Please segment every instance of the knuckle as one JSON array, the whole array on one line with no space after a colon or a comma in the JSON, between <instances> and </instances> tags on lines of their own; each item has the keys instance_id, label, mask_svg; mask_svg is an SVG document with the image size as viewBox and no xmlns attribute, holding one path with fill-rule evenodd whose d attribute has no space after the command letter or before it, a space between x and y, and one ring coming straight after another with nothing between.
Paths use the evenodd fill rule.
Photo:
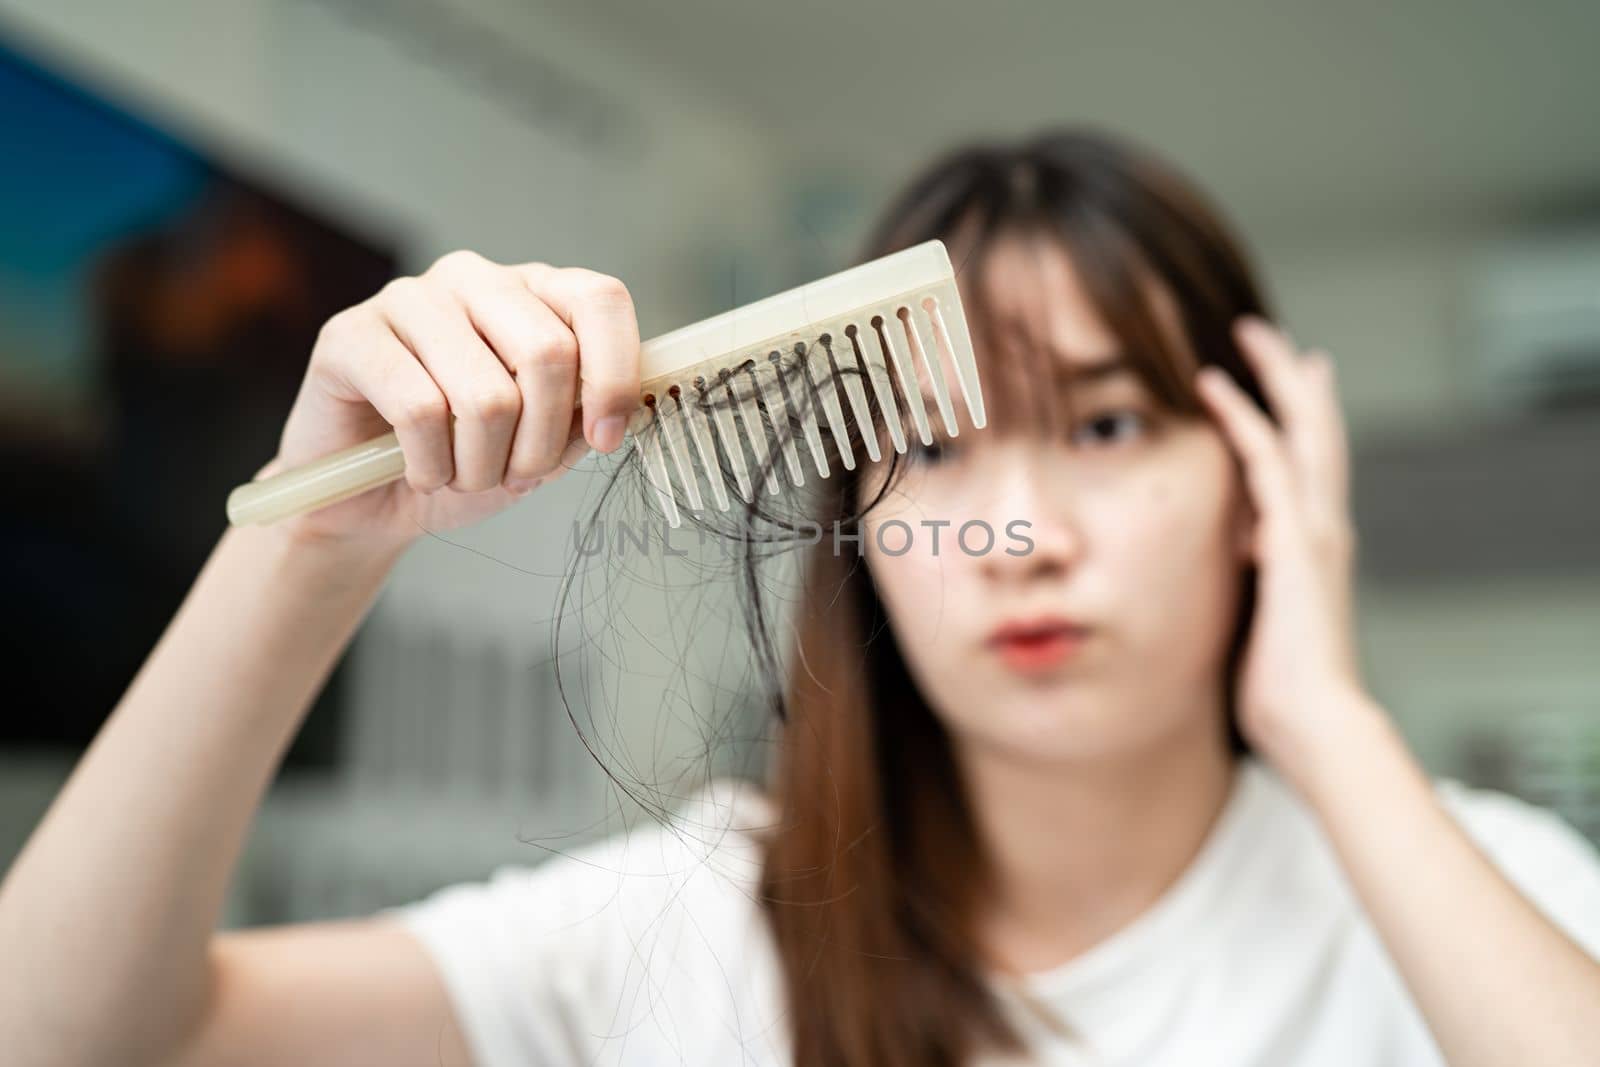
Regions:
<instances>
[{"instance_id":1,"label":"knuckle","mask_svg":"<svg viewBox=\"0 0 1600 1067\"><path fill-rule=\"evenodd\" d=\"M507 465L506 480L523 481L536 481L544 478L552 472L556 465L557 456L542 452L515 458Z\"/></svg>"},{"instance_id":2,"label":"knuckle","mask_svg":"<svg viewBox=\"0 0 1600 1067\"><path fill-rule=\"evenodd\" d=\"M569 330L550 330L538 337L530 347L528 359L533 367L563 370L574 367L578 363L579 348L576 336Z\"/></svg>"},{"instance_id":3,"label":"knuckle","mask_svg":"<svg viewBox=\"0 0 1600 1067\"><path fill-rule=\"evenodd\" d=\"M459 276L487 262L480 254L467 249L457 249L439 256L428 269L428 273L443 276Z\"/></svg>"},{"instance_id":4,"label":"knuckle","mask_svg":"<svg viewBox=\"0 0 1600 1067\"><path fill-rule=\"evenodd\" d=\"M337 346L341 344L359 329L364 310L363 305L356 305L344 309L334 314L324 321L318 332L315 347L320 348L330 345Z\"/></svg>"},{"instance_id":5,"label":"knuckle","mask_svg":"<svg viewBox=\"0 0 1600 1067\"><path fill-rule=\"evenodd\" d=\"M578 269L577 286L583 297L591 302L610 307L632 307L631 294L624 283L616 277L588 270Z\"/></svg>"},{"instance_id":6,"label":"knuckle","mask_svg":"<svg viewBox=\"0 0 1600 1067\"><path fill-rule=\"evenodd\" d=\"M424 429L431 428L444 422L448 417L448 408L442 396L435 395L415 398L409 401L402 410L401 417L404 425L411 428Z\"/></svg>"},{"instance_id":7,"label":"knuckle","mask_svg":"<svg viewBox=\"0 0 1600 1067\"><path fill-rule=\"evenodd\" d=\"M529 447L525 449L515 458L521 468L533 477L541 478L547 477L559 469L567 445L564 435L557 437L546 435L536 435Z\"/></svg>"},{"instance_id":8,"label":"knuckle","mask_svg":"<svg viewBox=\"0 0 1600 1067\"><path fill-rule=\"evenodd\" d=\"M387 282L379 292L378 299L387 307L402 305L417 298L424 288L422 281L414 276L399 276Z\"/></svg>"},{"instance_id":9,"label":"knuckle","mask_svg":"<svg viewBox=\"0 0 1600 1067\"><path fill-rule=\"evenodd\" d=\"M521 410L521 394L514 385L508 381L479 388L468 401L469 413L482 421L494 422L515 418Z\"/></svg>"},{"instance_id":10,"label":"knuckle","mask_svg":"<svg viewBox=\"0 0 1600 1067\"><path fill-rule=\"evenodd\" d=\"M406 479L411 488L420 492L433 492L447 484L450 480L450 475L448 471L440 473L429 473L408 465Z\"/></svg>"},{"instance_id":11,"label":"knuckle","mask_svg":"<svg viewBox=\"0 0 1600 1067\"><path fill-rule=\"evenodd\" d=\"M556 268L550 264L542 261L527 261L510 265L506 268L521 281L530 284L538 283L558 272Z\"/></svg>"}]
</instances>

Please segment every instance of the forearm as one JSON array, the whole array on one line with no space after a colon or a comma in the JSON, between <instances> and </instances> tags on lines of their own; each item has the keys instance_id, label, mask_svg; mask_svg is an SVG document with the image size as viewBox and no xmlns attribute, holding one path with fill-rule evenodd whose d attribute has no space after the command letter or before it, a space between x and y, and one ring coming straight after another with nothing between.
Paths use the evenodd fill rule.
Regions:
<instances>
[{"instance_id":1,"label":"forearm","mask_svg":"<svg viewBox=\"0 0 1600 1067\"><path fill-rule=\"evenodd\" d=\"M1556 1067L1593 1063L1596 1020L1600 1020L1600 966L1547 920L1477 847L1440 802L1433 785L1382 711L1369 703L1356 701L1322 720L1334 724L1300 766L1300 786L1312 804L1373 924L1452 1067L1496 1067L1509 1063L1535 1063Z\"/></svg>"},{"instance_id":2,"label":"forearm","mask_svg":"<svg viewBox=\"0 0 1600 1067\"><path fill-rule=\"evenodd\" d=\"M19 1064L134 1062L159 1055L202 1015L210 986L208 947L248 825L288 742L373 599L397 552L357 560L292 541L272 528L244 527L225 532L171 623L10 870L0 890L0 1043Z\"/></svg>"}]
</instances>

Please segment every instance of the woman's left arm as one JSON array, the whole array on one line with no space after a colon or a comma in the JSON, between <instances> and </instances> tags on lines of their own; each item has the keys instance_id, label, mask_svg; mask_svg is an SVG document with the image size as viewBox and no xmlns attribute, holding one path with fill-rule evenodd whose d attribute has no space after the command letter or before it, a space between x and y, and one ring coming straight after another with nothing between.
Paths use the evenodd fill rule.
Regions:
<instances>
[{"instance_id":1,"label":"woman's left arm","mask_svg":"<svg viewBox=\"0 0 1600 1067\"><path fill-rule=\"evenodd\" d=\"M1353 536L1348 499L1348 452L1330 361L1324 353L1301 354L1287 336L1259 318L1241 319L1236 335L1276 415L1276 425L1220 367L1202 369L1196 385L1240 459L1255 513L1253 553L1258 570L1255 615L1236 694L1241 730L1314 809L1359 898L1451 1067L1498 1067L1510 1063L1535 1063L1549 1067L1595 1063L1600 1018L1600 966L1508 880L1443 806L1432 783L1387 716L1365 691L1357 667L1351 620Z\"/></svg>"}]
</instances>

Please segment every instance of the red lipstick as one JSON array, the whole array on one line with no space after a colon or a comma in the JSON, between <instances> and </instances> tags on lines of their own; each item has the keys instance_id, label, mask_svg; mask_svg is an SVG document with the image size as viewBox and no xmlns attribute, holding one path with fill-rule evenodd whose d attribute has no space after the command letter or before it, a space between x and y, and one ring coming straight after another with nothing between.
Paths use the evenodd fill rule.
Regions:
<instances>
[{"instance_id":1,"label":"red lipstick","mask_svg":"<svg viewBox=\"0 0 1600 1067\"><path fill-rule=\"evenodd\" d=\"M1088 633L1086 628L1070 620L1056 616L1042 616L1029 619L1010 621L996 628L989 637L987 646L995 651L1006 666L1021 673L1038 673L1060 665L1072 657L1080 648Z\"/></svg>"}]
</instances>

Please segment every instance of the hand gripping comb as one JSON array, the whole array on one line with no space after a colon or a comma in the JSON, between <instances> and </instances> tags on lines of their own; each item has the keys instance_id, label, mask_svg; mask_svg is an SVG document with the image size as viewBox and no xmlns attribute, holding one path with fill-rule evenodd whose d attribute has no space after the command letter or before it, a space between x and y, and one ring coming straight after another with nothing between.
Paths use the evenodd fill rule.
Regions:
<instances>
[{"instance_id":1,"label":"hand gripping comb","mask_svg":"<svg viewBox=\"0 0 1600 1067\"><path fill-rule=\"evenodd\" d=\"M640 353L641 403L627 427L671 526L681 525L675 485L696 511L708 506L702 480L718 510L730 508L727 471L744 503L753 503L752 465L768 494L779 494L777 453L794 486L806 481L795 437L801 437L817 475L827 478L831 469L819 426L825 423L840 460L848 470L857 463L844 409L846 405L870 460L880 460L879 435L872 424L874 405L897 452L908 449L896 388L923 444L933 441L922 389L931 392L948 435L959 435L949 383L957 383L975 429L987 423L973 350L951 264L942 241L934 239L642 342ZM226 505L232 524L267 523L333 504L403 477L405 460L394 432L232 490Z\"/></svg>"}]
</instances>

